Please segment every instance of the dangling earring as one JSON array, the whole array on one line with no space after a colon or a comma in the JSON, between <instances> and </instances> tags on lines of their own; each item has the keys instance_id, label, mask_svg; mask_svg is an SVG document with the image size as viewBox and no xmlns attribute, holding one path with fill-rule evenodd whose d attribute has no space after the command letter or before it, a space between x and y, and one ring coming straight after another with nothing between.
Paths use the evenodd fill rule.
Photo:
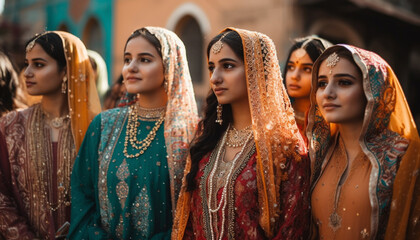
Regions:
<instances>
[{"instance_id":1,"label":"dangling earring","mask_svg":"<svg viewBox=\"0 0 420 240\"><path fill-rule=\"evenodd\" d=\"M168 92L168 81L165 79L163 83L164 89L167 94Z\"/></svg>"},{"instance_id":2,"label":"dangling earring","mask_svg":"<svg viewBox=\"0 0 420 240\"><path fill-rule=\"evenodd\" d=\"M64 76L62 83L62 89L61 90L63 94L66 94L67 86L67 79L68 81L67 76Z\"/></svg>"},{"instance_id":3,"label":"dangling earring","mask_svg":"<svg viewBox=\"0 0 420 240\"><path fill-rule=\"evenodd\" d=\"M223 121L222 116L222 110L223 108L221 104L219 103L217 106L217 118L215 122L219 124L220 125L222 125Z\"/></svg>"}]
</instances>

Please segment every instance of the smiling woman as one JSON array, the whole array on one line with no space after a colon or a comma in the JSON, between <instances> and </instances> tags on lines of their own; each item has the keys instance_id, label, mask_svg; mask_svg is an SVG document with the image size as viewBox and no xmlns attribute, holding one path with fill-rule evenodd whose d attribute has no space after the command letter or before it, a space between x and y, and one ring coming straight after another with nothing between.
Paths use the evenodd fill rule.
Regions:
<instances>
[{"instance_id":1,"label":"smiling woman","mask_svg":"<svg viewBox=\"0 0 420 240\"><path fill-rule=\"evenodd\" d=\"M113 109L102 113L93 120L75 163L71 180L73 202L71 215L72 223L68 239L169 239L171 234L174 210L181 185L181 181L190 143L194 135L198 118L196 105L183 42L173 32L157 27L146 27L134 31L128 39L124 51L123 77L127 92L127 104L123 107Z\"/></svg>"}]
</instances>

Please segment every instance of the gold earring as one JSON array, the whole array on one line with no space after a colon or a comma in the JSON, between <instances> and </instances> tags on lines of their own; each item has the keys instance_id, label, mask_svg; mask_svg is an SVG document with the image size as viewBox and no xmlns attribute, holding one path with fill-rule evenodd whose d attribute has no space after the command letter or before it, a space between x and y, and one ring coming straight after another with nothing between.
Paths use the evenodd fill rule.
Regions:
<instances>
[{"instance_id":1,"label":"gold earring","mask_svg":"<svg viewBox=\"0 0 420 240\"><path fill-rule=\"evenodd\" d=\"M222 125L223 121L222 116L222 112L223 108L221 104L219 103L217 106L217 118L215 122L219 124L220 125Z\"/></svg>"},{"instance_id":2,"label":"gold earring","mask_svg":"<svg viewBox=\"0 0 420 240\"><path fill-rule=\"evenodd\" d=\"M68 81L67 76L64 76L63 78L61 91L62 91L63 94L66 94L67 86L67 79Z\"/></svg>"},{"instance_id":3,"label":"gold earring","mask_svg":"<svg viewBox=\"0 0 420 240\"><path fill-rule=\"evenodd\" d=\"M165 92L168 93L168 81L165 79L163 84Z\"/></svg>"}]
</instances>

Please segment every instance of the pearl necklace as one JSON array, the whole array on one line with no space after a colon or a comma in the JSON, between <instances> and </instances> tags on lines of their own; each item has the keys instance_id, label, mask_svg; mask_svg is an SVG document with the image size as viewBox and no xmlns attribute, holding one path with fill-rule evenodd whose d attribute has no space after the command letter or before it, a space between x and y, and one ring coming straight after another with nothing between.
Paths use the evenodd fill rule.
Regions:
<instances>
[{"instance_id":1,"label":"pearl necklace","mask_svg":"<svg viewBox=\"0 0 420 240\"><path fill-rule=\"evenodd\" d=\"M216 160L210 173L209 178L209 196L207 200L208 209L210 213L209 215L211 235L212 239L213 240L215 239L214 235L213 226L213 219L212 214L218 212L222 207L222 228L219 236L219 240L223 239L222 238L224 233L225 213L227 202L227 190L230 178L237 161L243 154L247 144L253 135L251 131L247 137L245 143L239 153L235 156L233 160L232 165L228 171L228 174L226 178L226 181L223 187L222 195L220 201L214 209L211 205L211 201L213 197L213 179L221 158L221 154L225 147L228 131L226 131L222 139L222 142L217 154Z\"/></svg>"},{"instance_id":2,"label":"pearl necklace","mask_svg":"<svg viewBox=\"0 0 420 240\"><path fill-rule=\"evenodd\" d=\"M140 141L137 140L138 127L140 126L138 110L135 105L131 105L129 111L129 116L128 120L123 152L126 158L136 158L143 154L148 148L155 137L157 132L164 120L165 114L164 110L159 119L155 124L153 128L146 137L146 138ZM129 141L131 146L140 151L134 154L128 154L127 147L128 149L128 143Z\"/></svg>"}]
</instances>

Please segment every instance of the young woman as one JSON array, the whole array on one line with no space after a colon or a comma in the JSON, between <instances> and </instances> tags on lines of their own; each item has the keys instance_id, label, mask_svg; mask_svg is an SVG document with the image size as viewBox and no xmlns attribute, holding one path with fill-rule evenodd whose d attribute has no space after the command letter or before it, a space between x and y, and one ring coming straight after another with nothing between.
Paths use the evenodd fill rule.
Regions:
<instances>
[{"instance_id":1,"label":"young woman","mask_svg":"<svg viewBox=\"0 0 420 240\"><path fill-rule=\"evenodd\" d=\"M204 119L199 124L197 136L190 150L192 161L187 164L185 179L178 203L172 239L300 239L306 237L309 223L309 162L306 156L306 149L295 122L289 99L281 81L281 75L273 42L264 34L239 29L229 28L211 40L207 48L208 64L210 72L210 83L212 90L207 99L207 106Z\"/></svg>"},{"instance_id":2,"label":"young woman","mask_svg":"<svg viewBox=\"0 0 420 240\"><path fill-rule=\"evenodd\" d=\"M314 36L309 36L303 38L295 39L295 41L289 52L286 62L286 66L283 74L288 95L291 97L293 109L294 109L295 119L301 133L306 141L305 133L306 115L310 106L310 95L312 75L312 70L313 64L320 55L327 47L332 45L324 39Z\"/></svg>"},{"instance_id":3,"label":"young woman","mask_svg":"<svg viewBox=\"0 0 420 240\"><path fill-rule=\"evenodd\" d=\"M309 115L308 136L311 148L310 155L314 162L313 171L315 175L311 197L313 219L318 230L318 239L419 239L420 233L418 221L420 214L419 190L420 186L418 174L420 166L420 143L416 127L397 78L390 67L384 60L374 53L347 45L337 45L326 50L314 64L312 99L315 104L311 107Z\"/></svg>"},{"instance_id":4,"label":"young woman","mask_svg":"<svg viewBox=\"0 0 420 240\"><path fill-rule=\"evenodd\" d=\"M17 74L9 58L2 52L0 52L0 117L13 110L26 108L26 101L23 94L22 87Z\"/></svg>"},{"instance_id":5,"label":"young woman","mask_svg":"<svg viewBox=\"0 0 420 240\"><path fill-rule=\"evenodd\" d=\"M128 39L124 51L124 66L122 71L127 92L138 96L138 100L133 104L103 112L95 118L89 128L75 164L72 175L72 219L69 239L169 239L171 233L173 213L180 188L190 141L193 137L198 119L192 84L188 68L184 44L174 33L158 27L146 27L134 31Z\"/></svg>"},{"instance_id":6,"label":"young woman","mask_svg":"<svg viewBox=\"0 0 420 240\"><path fill-rule=\"evenodd\" d=\"M55 31L41 34L31 39L26 46L25 68L24 75L28 93L32 95L42 95L41 103L19 112L15 111L8 114L0 120L0 235L7 239L54 239L66 233L56 231L70 219L70 174L72 165L89 123L100 110L99 100L96 90L91 67L85 47L79 39L68 33Z\"/></svg>"}]
</instances>

